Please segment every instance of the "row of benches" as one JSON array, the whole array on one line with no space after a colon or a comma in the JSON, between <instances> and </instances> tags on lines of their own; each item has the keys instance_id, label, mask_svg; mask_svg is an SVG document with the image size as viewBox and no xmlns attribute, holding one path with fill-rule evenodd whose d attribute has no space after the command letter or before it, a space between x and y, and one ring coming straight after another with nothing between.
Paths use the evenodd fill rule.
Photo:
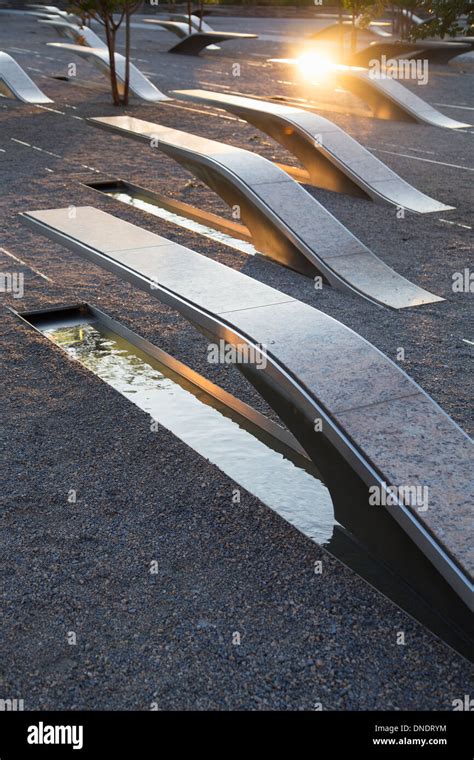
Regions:
<instances>
[{"instance_id":1,"label":"row of benches","mask_svg":"<svg viewBox=\"0 0 474 760\"><path fill-rule=\"evenodd\" d=\"M157 148L181 163L202 179L231 206L239 205L242 220L249 230L257 250L298 271L311 276L320 274L333 286L356 293L369 300L396 309L418 306L443 300L399 275L385 264L280 167L254 153L156 124L128 117L110 117L90 120L93 124L147 142L155 142ZM312 113L278 104L202 91L178 91L180 95L223 106L265 130L293 152L308 170L306 181L334 189L347 189L393 205L424 213L437 212L450 208L424 195L406 183L334 124Z\"/></svg>"},{"instance_id":2,"label":"row of benches","mask_svg":"<svg viewBox=\"0 0 474 760\"><path fill-rule=\"evenodd\" d=\"M446 128L464 128L468 125L445 116L391 77L382 75L375 77L365 68L349 66L332 66L331 75L335 86L342 87L368 103L376 117L387 119L401 119ZM96 33L87 27L81 27L64 18L54 17L40 20L42 24L52 27L61 36L71 38L74 44L64 43L47 43L53 47L70 51L82 57L108 75L109 71L109 59L107 46ZM132 63L130 67L131 79L131 90L137 97L152 102L163 100L167 97L141 73ZM125 67L125 58L116 52L115 61L119 79L123 82ZM290 59L282 59L285 64L297 63Z\"/></svg>"},{"instance_id":3,"label":"row of benches","mask_svg":"<svg viewBox=\"0 0 474 760\"><path fill-rule=\"evenodd\" d=\"M379 555L381 535L387 543L382 552L391 560L400 548L388 545L394 537L401 535L421 552L463 603L472 608L472 579L474 563L468 530L473 479L469 468L472 446L466 434L399 367L356 333L311 306L155 234L90 207L27 211L19 216L26 225L147 292L180 313L205 333L237 346L252 346L251 356L265 351L265 360L244 368L248 377L279 414L322 473L332 494L341 493L341 468L347 467L368 487L379 488L381 508L370 508L367 500L367 514L352 514L345 494L334 503L346 505L341 521ZM443 300L412 284L385 265L281 168L253 153L174 129L128 117L102 117L88 120L90 124L149 144L193 171L230 204L238 204L257 249L307 274L321 273L332 285L395 309ZM192 91L174 93L229 109L269 132L301 158L313 182L318 180L317 160L333 175L380 201L397 203L397 192L425 210L439 209L435 202L411 188L333 124L310 113L252 99ZM408 500L405 489L413 483L429 489L429 503ZM314 142L314 129L324 139ZM90 55L94 48L81 48Z\"/></svg>"},{"instance_id":4,"label":"row of benches","mask_svg":"<svg viewBox=\"0 0 474 760\"><path fill-rule=\"evenodd\" d=\"M469 125L454 120L441 113L389 76L374 76L366 68L350 66L333 66L330 71L335 85L346 89L369 104L375 116L381 118L409 120L445 128L464 128ZM107 46L99 36L89 28L70 21L75 17L60 11L54 14L48 13L38 22L54 29L61 36L71 38L74 45L63 43L48 43L49 45L72 52L83 57L109 76L110 66ZM157 102L166 99L166 95L153 85L132 63L130 67L131 90L137 97L152 102ZM125 74L125 58L116 52L115 63L119 81L123 82ZM23 99L43 97L37 91L29 96L28 89L12 88L11 92L20 92ZM160 21L156 20L149 20L150 24L177 24L180 30L184 22L178 21ZM373 44L367 54L373 58L376 54ZM54 11L54 7L45 5L46 11ZM288 65L297 61L282 59ZM6 79L0 72L0 76L7 85ZM429 42L424 47L436 44ZM382 45L394 45L386 42ZM454 48L460 43L453 43ZM212 33L205 30L203 34ZM448 46L452 43L441 43ZM382 53L378 50L377 55Z\"/></svg>"},{"instance_id":5,"label":"row of benches","mask_svg":"<svg viewBox=\"0 0 474 760\"><path fill-rule=\"evenodd\" d=\"M383 41L376 41L357 53L351 53L345 63L354 66L368 66L371 61L401 56L410 57L419 57L434 63L447 63L453 58L473 49L474 41L471 37L460 37L450 41L419 40L415 42L396 39L373 24L372 29L383 37ZM219 49L215 43L231 40L256 39L259 35L219 31L213 29L209 24L195 16L184 14L174 14L170 19L157 18L153 19L145 19L143 23L171 32L180 38L180 42L170 48L168 52L192 55L197 55L206 48ZM77 24L79 20L73 15L51 6L34 5L30 5L41 16L41 7L48 20L60 19L67 23ZM329 27L311 35L314 40L324 38L340 29L339 24L334 24ZM343 31L353 28L351 22L347 21L342 24Z\"/></svg>"}]
</instances>

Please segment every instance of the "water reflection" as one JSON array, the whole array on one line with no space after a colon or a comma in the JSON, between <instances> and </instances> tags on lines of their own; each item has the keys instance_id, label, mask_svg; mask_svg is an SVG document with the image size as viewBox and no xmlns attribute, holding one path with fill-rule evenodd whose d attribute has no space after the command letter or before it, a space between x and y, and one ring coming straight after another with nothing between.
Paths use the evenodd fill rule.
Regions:
<instances>
[{"instance_id":1,"label":"water reflection","mask_svg":"<svg viewBox=\"0 0 474 760\"><path fill-rule=\"evenodd\" d=\"M215 241L233 248L249 255L256 255L256 248L250 243L239 239L225 233L204 225L196 221L169 211L158 204L140 196L138 193L133 195L127 192L108 190L103 190L105 194L114 199L140 209L153 215L199 234Z\"/></svg>"},{"instance_id":2,"label":"water reflection","mask_svg":"<svg viewBox=\"0 0 474 760\"><path fill-rule=\"evenodd\" d=\"M256 496L285 519L318 543L325 544L332 538L334 523L332 502L328 490L316 476L311 464L307 463L302 467L289 459L269 444L268 437L256 437L261 431L257 427L251 432L242 426L242 419L227 407L131 344L97 322L77 324L77 320L69 324L43 324L40 329L52 340L85 366L199 453L217 466L238 484Z\"/></svg>"}]
</instances>

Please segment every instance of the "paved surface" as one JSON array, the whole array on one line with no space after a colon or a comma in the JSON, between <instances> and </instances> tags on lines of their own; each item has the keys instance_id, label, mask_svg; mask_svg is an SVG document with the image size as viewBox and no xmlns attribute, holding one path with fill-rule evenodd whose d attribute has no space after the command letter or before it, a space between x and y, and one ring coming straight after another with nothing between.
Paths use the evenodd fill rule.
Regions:
<instances>
[{"instance_id":1,"label":"paved surface","mask_svg":"<svg viewBox=\"0 0 474 760\"><path fill-rule=\"evenodd\" d=\"M240 505L232 504L233 482L164 430L151 434L147 417L2 309L3 446L0 491L5 498L2 559L5 587L2 697L24 698L26 708L148 709L155 700L162 709L310 709L319 701L325 709L452 709L452 701L471 691L467 663L355 575L245 492ZM397 218L393 211L364 201L311 188L311 192L396 270L446 298L444 303L395 314L328 288L315 292L309 280L269 262L252 258L99 195L81 184L111 174L225 215L229 212L214 194L161 154L151 163L148 148L88 128L82 118L116 114L101 76L76 60L78 77L92 78L88 86L49 79L49 75L66 76L69 58L44 47L53 38L33 22L1 21L0 48L14 55L55 103L46 109L0 100L0 158L3 178L1 203L2 247L27 265L0 254L2 271L25 273L24 299L1 297L16 308L26 309L77 301L91 302L261 410L269 411L237 371L206 363L206 344L182 319L137 291L19 226L14 215L20 210L91 204L190 247L325 311L359 332L391 357L404 348L404 368L468 432L472 432L468 363L472 354L471 293L452 293L452 275L469 266L473 129L453 134L435 128L376 121L350 113L351 98L317 92L334 120L410 182L457 209L441 216ZM226 86L246 94L282 94L313 98L306 85L289 85L288 71L266 63L266 58L291 54L284 43L246 41L191 62L162 54L172 38L136 29L135 62L162 89ZM292 157L263 134L228 117L209 117L210 109L184 104L131 105L128 114L255 150L272 159L290 164ZM472 69L451 66L432 71L422 96L454 117L471 122L472 104ZM232 31L258 31L252 19L238 19ZM261 19L258 24L278 31L285 22ZM77 505L66 502L69 489L77 490ZM313 573L316 560L323 559L323 576ZM159 575L149 574L150 561L158 560ZM396 645L397 632L404 630L406 646ZM77 634L77 645L67 644L70 630ZM234 632L241 633L240 647L231 643ZM240 77L233 77L234 63L240 63Z\"/></svg>"}]
</instances>

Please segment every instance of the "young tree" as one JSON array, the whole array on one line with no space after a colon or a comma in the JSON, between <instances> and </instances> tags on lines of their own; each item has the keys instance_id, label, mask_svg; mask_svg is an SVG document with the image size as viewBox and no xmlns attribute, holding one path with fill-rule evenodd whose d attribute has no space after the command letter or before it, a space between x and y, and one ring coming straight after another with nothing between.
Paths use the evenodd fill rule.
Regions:
<instances>
[{"instance_id":1,"label":"young tree","mask_svg":"<svg viewBox=\"0 0 474 760\"><path fill-rule=\"evenodd\" d=\"M202 23L204 12L204 0L198 0L198 13L194 12L193 14L192 4L192 0L187 0L187 10L189 30L189 34L191 34L193 30L192 21L192 15L196 15L199 18L198 31L202 31Z\"/></svg>"},{"instance_id":2,"label":"young tree","mask_svg":"<svg viewBox=\"0 0 474 760\"><path fill-rule=\"evenodd\" d=\"M115 106L128 105L129 97L131 32L130 25L131 16L141 6L141 0L73 0L72 11L82 19L94 19L103 25L105 33L109 56L111 89L113 102ZM115 57L117 31L125 21L125 70L124 87L120 88L116 70Z\"/></svg>"},{"instance_id":3,"label":"young tree","mask_svg":"<svg viewBox=\"0 0 474 760\"><path fill-rule=\"evenodd\" d=\"M192 12L192 0L187 0L187 5L188 25L188 33L191 34L192 32L192 18L191 20Z\"/></svg>"},{"instance_id":4,"label":"young tree","mask_svg":"<svg viewBox=\"0 0 474 760\"><path fill-rule=\"evenodd\" d=\"M130 69L131 47L131 16L139 9L142 4L142 0L122 0L124 9L125 25L125 77L124 90L122 98L122 105L128 105L130 86Z\"/></svg>"},{"instance_id":5,"label":"young tree","mask_svg":"<svg viewBox=\"0 0 474 760\"><path fill-rule=\"evenodd\" d=\"M202 29L202 24L204 12L204 0L199 0L199 31L203 30Z\"/></svg>"},{"instance_id":6,"label":"young tree","mask_svg":"<svg viewBox=\"0 0 474 760\"><path fill-rule=\"evenodd\" d=\"M351 51L353 54L356 50L357 44L357 34L358 28L363 28L369 24L371 19L379 12L381 5L381 0L343 0L343 6L350 11L352 18L351 41Z\"/></svg>"}]
</instances>

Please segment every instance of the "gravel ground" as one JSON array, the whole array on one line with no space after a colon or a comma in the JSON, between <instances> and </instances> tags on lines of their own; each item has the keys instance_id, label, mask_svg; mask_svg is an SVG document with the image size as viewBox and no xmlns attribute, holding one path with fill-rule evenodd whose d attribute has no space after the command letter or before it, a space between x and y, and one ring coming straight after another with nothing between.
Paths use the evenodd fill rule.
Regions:
<instances>
[{"instance_id":1,"label":"gravel ground","mask_svg":"<svg viewBox=\"0 0 474 760\"><path fill-rule=\"evenodd\" d=\"M3 449L0 492L4 495L3 566L4 589L2 697L23 698L27 709L148 709L153 701L162 709L310 709L320 701L325 709L451 709L452 700L470 692L467 663L344 566L246 493L240 505L231 504L233 482L164 429L151 434L148 417L2 308ZM89 301L264 412L273 414L237 371L206 363L206 345L197 332L175 313L103 271L25 229L15 219L18 211L71 205L93 205L177 241L325 311L350 326L394 359L399 346L405 349L404 369L467 431L472 432L472 382L468 373L472 335L472 293L452 293L452 274L469 266L473 129L455 133L422 126L378 121L353 114L354 101L327 90L315 93L288 84L291 72L265 59L290 53L292 43L268 40L226 45L220 52L189 60L166 56L170 35L134 29L134 60L163 89L223 86L245 93L294 95L324 102L324 112L420 190L457 208L444 214L397 219L394 210L316 189L310 191L389 265L447 300L442 304L395 313L326 287L315 293L309 280L270 262L245 255L97 194L84 184L108 176L119 177L229 217L229 211L214 194L166 157L156 154L151 162L148 148L87 126L85 117L114 114L103 78L78 58L77 83L52 79L66 74L70 56L44 46L52 37L32 21L0 17L0 48L14 55L55 103L46 109L0 100L1 247L23 261L23 265L0 252L1 271L25 274L25 296L20 300L1 294L5 304L21 310ZM283 149L255 129L214 110L190 104L147 105L132 102L128 114L249 148L277 161L293 163ZM473 70L467 67L433 67L422 96L455 118L471 121L472 93ZM260 20L258 30L285 31L284 20ZM232 29L253 30L253 19L237 19ZM323 559L323 576L314 575L314 562ZM67 503L69 489L77 490L77 505ZM406 646L396 645L398 631L405 631ZM308 23L292 21L291 36ZM234 62L241 63L240 78L231 75ZM150 561L157 559L159 572L151 576ZM68 631L77 634L77 645L68 644ZM235 631L241 633L241 646L232 645ZM215 27L230 28L221 18Z\"/></svg>"}]
</instances>

